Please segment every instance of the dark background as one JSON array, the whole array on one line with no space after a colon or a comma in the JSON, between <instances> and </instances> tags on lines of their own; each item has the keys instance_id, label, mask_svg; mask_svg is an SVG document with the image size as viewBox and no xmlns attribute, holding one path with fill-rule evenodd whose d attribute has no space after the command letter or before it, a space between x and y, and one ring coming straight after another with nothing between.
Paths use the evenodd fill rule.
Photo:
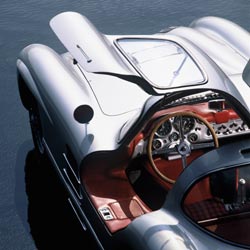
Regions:
<instances>
[{"instance_id":1,"label":"dark background","mask_svg":"<svg viewBox=\"0 0 250 250\"><path fill-rule=\"evenodd\" d=\"M0 137L0 249L15 249L91 249L86 247L86 234L82 232L71 211L68 207L64 191L57 179L53 170L48 162L39 160L34 151L29 126L28 115L22 106L19 97L16 79L16 59L21 49L32 43L40 43L48 45L58 52L65 52L63 48L51 30L48 24L50 19L55 15L64 11L76 11L88 17L101 32L108 34L148 34L155 33L168 26L187 25L196 18L209 15L224 17L238 24L250 31L250 0L195 0L191 1L183 0L159 0L155 1L137 0L84 0L39 0L0 0Z\"/></svg>"}]
</instances>

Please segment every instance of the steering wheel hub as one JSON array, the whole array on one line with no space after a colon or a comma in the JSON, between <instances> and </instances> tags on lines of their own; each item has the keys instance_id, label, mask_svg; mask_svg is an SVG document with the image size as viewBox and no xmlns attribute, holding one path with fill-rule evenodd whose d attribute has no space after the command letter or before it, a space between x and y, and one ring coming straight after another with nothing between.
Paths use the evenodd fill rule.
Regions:
<instances>
[{"instance_id":1,"label":"steering wheel hub","mask_svg":"<svg viewBox=\"0 0 250 250\"><path fill-rule=\"evenodd\" d=\"M185 141L181 141L179 145L177 145L177 152L182 156L186 156L190 154L191 152L190 144L186 141L184 140Z\"/></svg>"}]
</instances>

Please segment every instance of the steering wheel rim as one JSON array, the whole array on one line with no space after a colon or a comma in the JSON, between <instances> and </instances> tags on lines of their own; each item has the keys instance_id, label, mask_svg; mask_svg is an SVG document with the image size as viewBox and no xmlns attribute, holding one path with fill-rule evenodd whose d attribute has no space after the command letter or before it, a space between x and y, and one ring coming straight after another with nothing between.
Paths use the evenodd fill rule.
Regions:
<instances>
[{"instance_id":1,"label":"steering wheel rim","mask_svg":"<svg viewBox=\"0 0 250 250\"><path fill-rule=\"evenodd\" d=\"M156 132L162 124L169 120L170 118L177 117L182 117L187 116L195 118L201 121L208 128L211 133L213 140L215 149L216 148L220 147L219 146L218 138L213 128L209 123L209 122L199 115L195 113L191 112L176 112L165 116L157 122L156 126L153 128L150 134L148 141L147 152L150 163L152 167L155 172L162 180L167 182L171 184L174 184L176 180L170 178L162 173L157 167L154 161L152 151L152 146L154 137ZM182 129L180 123L180 130ZM182 132L179 131L181 134L183 131ZM183 140L184 142L184 137ZM183 155L182 158L183 160Z\"/></svg>"}]
</instances>

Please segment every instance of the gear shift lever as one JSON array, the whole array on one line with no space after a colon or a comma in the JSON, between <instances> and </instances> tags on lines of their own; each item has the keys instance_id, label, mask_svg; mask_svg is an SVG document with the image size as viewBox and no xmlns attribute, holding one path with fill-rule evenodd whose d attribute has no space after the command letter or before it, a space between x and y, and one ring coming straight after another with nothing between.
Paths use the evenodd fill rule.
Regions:
<instances>
[{"instance_id":1,"label":"gear shift lever","mask_svg":"<svg viewBox=\"0 0 250 250\"><path fill-rule=\"evenodd\" d=\"M240 178L238 182L239 186L238 187L238 203L240 204L244 204L246 200L246 182L244 178Z\"/></svg>"}]
</instances>

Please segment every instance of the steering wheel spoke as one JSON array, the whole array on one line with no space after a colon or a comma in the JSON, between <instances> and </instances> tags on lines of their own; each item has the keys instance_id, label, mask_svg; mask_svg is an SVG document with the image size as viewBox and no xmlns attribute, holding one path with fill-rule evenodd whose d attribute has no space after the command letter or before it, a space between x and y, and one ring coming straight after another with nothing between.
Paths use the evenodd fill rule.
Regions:
<instances>
[{"instance_id":1,"label":"steering wheel spoke","mask_svg":"<svg viewBox=\"0 0 250 250\"><path fill-rule=\"evenodd\" d=\"M187 166L187 160L186 155L183 155L182 158L182 164L184 170Z\"/></svg>"},{"instance_id":2,"label":"steering wheel spoke","mask_svg":"<svg viewBox=\"0 0 250 250\"><path fill-rule=\"evenodd\" d=\"M185 137L184 136L184 129L182 116L180 116L179 123L179 132L181 141L184 141Z\"/></svg>"}]
</instances>

